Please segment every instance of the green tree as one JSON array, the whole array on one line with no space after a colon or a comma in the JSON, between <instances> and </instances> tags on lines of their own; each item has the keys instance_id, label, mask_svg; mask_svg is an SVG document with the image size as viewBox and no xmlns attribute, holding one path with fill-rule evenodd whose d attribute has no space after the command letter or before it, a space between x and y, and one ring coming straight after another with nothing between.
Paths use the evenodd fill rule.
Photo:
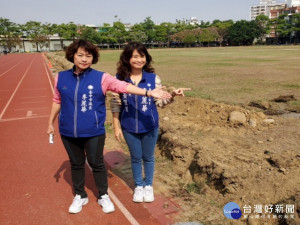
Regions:
<instances>
[{"instance_id":1,"label":"green tree","mask_svg":"<svg viewBox=\"0 0 300 225\"><path fill-rule=\"evenodd\" d=\"M40 47L43 48L44 46L48 47L49 50L51 50L50 47L50 36L55 34L56 33L55 31L55 27L54 25L49 23L44 23L46 24L42 24L42 26L43 34L44 34L46 38L46 42L44 43L45 42L40 42Z\"/></svg>"},{"instance_id":2,"label":"green tree","mask_svg":"<svg viewBox=\"0 0 300 225\"><path fill-rule=\"evenodd\" d=\"M146 42L149 43L153 42L155 39L156 34L155 29L155 25L153 21L152 22L151 17L146 17L146 19L141 24L142 27L144 32L146 33L147 37L147 38Z\"/></svg>"},{"instance_id":3,"label":"green tree","mask_svg":"<svg viewBox=\"0 0 300 225\"><path fill-rule=\"evenodd\" d=\"M277 39L277 43L281 42L278 40L282 38L288 36L290 28L290 24L287 21L287 14L283 14L276 18L270 20L270 25L275 34L275 36Z\"/></svg>"},{"instance_id":4,"label":"green tree","mask_svg":"<svg viewBox=\"0 0 300 225\"><path fill-rule=\"evenodd\" d=\"M210 22L205 22L202 20L201 19L200 24L197 25L198 27L203 28L207 28L211 26Z\"/></svg>"},{"instance_id":5,"label":"green tree","mask_svg":"<svg viewBox=\"0 0 300 225\"><path fill-rule=\"evenodd\" d=\"M163 23L162 23L158 26L160 27L158 31L157 29L157 33L158 37L160 34L160 36L164 35L165 36L164 38L164 42L167 42L167 45L169 48L171 40L171 36L175 33L175 25L169 22L165 22ZM163 39L162 36L161 39Z\"/></svg>"},{"instance_id":6,"label":"green tree","mask_svg":"<svg viewBox=\"0 0 300 225\"><path fill-rule=\"evenodd\" d=\"M189 48L192 44L196 44L197 40L197 37L199 29L194 29L196 30L186 30L176 33L171 36L172 41L177 42L179 45L184 44L184 46L189 46Z\"/></svg>"},{"instance_id":7,"label":"green tree","mask_svg":"<svg viewBox=\"0 0 300 225\"><path fill-rule=\"evenodd\" d=\"M212 26L217 28L218 30L219 38L220 46L223 42L223 44L227 45L228 29L234 24L233 20L220 21L218 20L219 21L214 21Z\"/></svg>"},{"instance_id":8,"label":"green tree","mask_svg":"<svg viewBox=\"0 0 300 225\"><path fill-rule=\"evenodd\" d=\"M32 42L36 44L36 51L39 51L39 43L40 41L44 42L45 40L45 39L41 37L44 37L43 29L41 23L41 22L34 21L30 21L26 23L25 23L22 27L25 34L26 34L27 38L31 39L31 43Z\"/></svg>"},{"instance_id":9,"label":"green tree","mask_svg":"<svg viewBox=\"0 0 300 225\"><path fill-rule=\"evenodd\" d=\"M64 46L63 41L66 40L73 40L77 39L80 35L81 30L80 30L81 28L77 26L77 25L72 22L71 22L67 24L63 23L58 25L56 24L53 25L53 30L54 28L55 33L57 33L60 38L61 47L63 50Z\"/></svg>"},{"instance_id":10,"label":"green tree","mask_svg":"<svg viewBox=\"0 0 300 225\"><path fill-rule=\"evenodd\" d=\"M211 42L219 42L220 35L219 34L217 28L213 27L208 27L210 28L206 28L199 30L201 31L199 35L199 41L203 43L207 43L208 45L208 47Z\"/></svg>"},{"instance_id":11,"label":"green tree","mask_svg":"<svg viewBox=\"0 0 300 225\"><path fill-rule=\"evenodd\" d=\"M276 32L277 36L284 38L285 38L286 42L289 38L289 42L292 43L292 39L294 39L294 42L298 40L299 40L300 24L300 14L298 13L297 13L290 15L286 14L280 15L276 21L272 24L276 23Z\"/></svg>"},{"instance_id":12,"label":"green tree","mask_svg":"<svg viewBox=\"0 0 300 225\"><path fill-rule=\"evenodd\" d=\"M292 25L291 32L291 36L294 37L294 43L296 43L300 41L300 13L296 13L292 15L291 20L292 21L290 21Z\"/></svg>"},{"instance_id":13,"label":"green tree","mask_svg":"<svg viewBox=\"0 0 300 225\"><path fill-rule=\"evenodd\" d=\"M193 33L187 33L189 34L185 35L182 41L185 45L189 47L193 44L195 44L197 40L195 36L196 35L191 34Z\"/></svg>"},{"instance_id":14,"label":"green tree","mask_svg":"<svg viewBox=\"0 0 300 225\"><path fill-rule=\"evenodd\" d=\"M118 21L119 22L114 22L113 25L112 30L111 28L112 35L115 39L117 44L118 44L119 50L122 43L123 44L125 41L127 37L127 33L125 27L125 26L122 22Z\"/></svg>"},{"instance_id":15,"label":"green tree","mask_svg":"<svg viewBox=\"0 0 300 225\"><path fill-rule=\"evenodd\" d=\"M154 27L155 31L155 36L154 41L159 43L159 45L163 45L162 44L167 42L167 36L168 34L167 27L159 25L155 25Z\"/></svg>"},{"instance_id":16,"label":"green tree","mask_svg":"<svg viewBox=\"0 0 300 225\"><path fill-rule=\"evenodd\" d=\"M258 38L260 35L259 27L255 21L251 21L242 20L235 22L228 30L228 36L229 42L233 45L252 45L255 38Z\"/></svg>"},{"instance_id":17,"label":"green tree","mask_svg":"<svg viewBox=\"0 0 300 225\"><path fill-rule=\"evenodd\" d=\"M95 28L89 27L84 27L86 26L82 27L81 26L80 38L87 40L95 44L97 44L101 42L101 38L99 32L94 29Z\"/></svg>"},{"instance_id":18,"label":"green tree","mask_svg":"<svg viewBox=\"0 0 300 225\"><path fill-rule=\"evenodd\" d=\"M6 46L9 51L12 51L12 47L16 47L15 46L20 44L21 42L21 41L20 37L22 33L21 34L20 26L12 22L8 19L2 18L0 16L0 43L5 46Z\"/></svg>"},{"instance_id":19,"label":"green tree","mask_svg":"<svg viewBox=\"0 0 300 225\"><path fill-rule=\"evenodd\" d=\"M184 20L176 20L176 23L174 25L175 33L176 33L186 30L191 30L197 27L197 26L192 25L188 23Z\"/></svg>"},{"instance_id":20,"label":"green tree","mask_svg":"<svg viewBox=\"0 0 300 225\"><path fill-rule=\"evenodd\" d=\"M255 18L255 22L257 23L259 29L258 33L259 31L259 40L262 44L264 37L265 39L266 34L268 34L270 32L269 19L267 16L263 15L260 15Z\"/></svg>"},{"instance_id":21,"label":"green tree","mask_svg":"<svg viewBox=\"0 0 300 225\"><path fill-rule=\"evenodd\" d=\"M128 33L128 35L127 40L130 41L137 41L143 43L144 43L148 40L146 32L145 33L141 24L136 24L134 25L133 25Z\"/></svg>"},{"instance_id":22,"label":"green tree","mask_svg":"<svg viewBox=\"0 0 300 225\"><path fill-rule=\"evenodd\" d=\"M106 44L108 47L109 48L111 44L115 44L117 43L117 39L114 36L114 31L110 24L106 23L105 22L103 26L99 28L100 42L102 44Z\"/></svg>"}]
</instances>

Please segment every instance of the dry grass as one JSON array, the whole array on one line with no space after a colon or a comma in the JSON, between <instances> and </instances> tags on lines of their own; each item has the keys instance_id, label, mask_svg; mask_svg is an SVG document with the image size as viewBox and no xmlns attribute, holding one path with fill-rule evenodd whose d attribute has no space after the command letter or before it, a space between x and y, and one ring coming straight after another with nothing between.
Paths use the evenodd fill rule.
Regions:
<instances>
[{"instance_id":1,"label":"dry grass","mask_svg":"<svg viewBox=\"0 0 300 225\"><path fill-rule=\"evenodd\" d=\"M149 50L154 60L154 65L156 72L162 79L165 85L171 85L177 87L185 86L194 89L186 95L210 99L219 102L226 102L235 104L244 103L254 100L269 100L282 95L289 95L293 94L298 100L300 97L300 78L299 74L300 68L300 46L256 46L252 47L229 47L207 48L160 49L151 49ZM114 75L116 71L116 65L121 51L117 50L102 50L100 61L94 68L108 72Z\"/></svg>"}]
</instances>

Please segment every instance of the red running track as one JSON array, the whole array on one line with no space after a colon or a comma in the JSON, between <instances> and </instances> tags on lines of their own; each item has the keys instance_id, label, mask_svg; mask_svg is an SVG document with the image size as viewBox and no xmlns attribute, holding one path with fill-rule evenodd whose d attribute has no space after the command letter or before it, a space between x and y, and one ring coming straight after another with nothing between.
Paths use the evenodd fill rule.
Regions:
<instances>
[{"instance_id":1,"label":"red running track","mask_svg":"<svg viewBox=\"0 0 300 225\"><path fill-rule=\"evenodd\" d=\"M96 190L92 174L89 168L86 169L86 190L89 196L89 202L79 214L68 214L68 208L72 201L73 196L71 182L70 168L67 156L60 140L57 136L53 145L49 144L46 129L51 106L53 89L52 85L53 79L40 52L33 54L11 54L0 57L0 179L1 183L0 202L0 224L42 225L47 224L85 224L89 225L96 224L139 224L143 225L162 224L171 224L171 219L166 214L175 213L177 209L163 209L163 201L157 195L155 203L132 203L132 190L116 175L109 171L109 193L115 204L116 211L110 214L105 214L97 203Z\"/></svg>"}]
</instances>

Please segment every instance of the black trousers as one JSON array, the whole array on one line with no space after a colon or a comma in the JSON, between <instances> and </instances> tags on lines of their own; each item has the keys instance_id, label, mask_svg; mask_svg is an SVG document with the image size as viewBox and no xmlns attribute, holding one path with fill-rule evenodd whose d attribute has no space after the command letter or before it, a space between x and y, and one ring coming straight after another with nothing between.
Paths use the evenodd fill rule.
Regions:
<instances>
[{"instance_id":1,"label":"black trousers","mask_svg":"<svg viewBox=\"0 0 300 225\"><path fill-rule=\"evenodd\" d=\"M85 162L86 158L92 170L96 186L99 192L98 198L107 193L108 186L107 175L107 171L104 162L103 152L105 140L105 134L99 136L83 138L76 138L68 137L61 135L61 139L68 154L71 166L71 170L73 186L75 194L79 195L83 198L87 197L87 193L85 191Z\"/></svg>"}]
</instances>

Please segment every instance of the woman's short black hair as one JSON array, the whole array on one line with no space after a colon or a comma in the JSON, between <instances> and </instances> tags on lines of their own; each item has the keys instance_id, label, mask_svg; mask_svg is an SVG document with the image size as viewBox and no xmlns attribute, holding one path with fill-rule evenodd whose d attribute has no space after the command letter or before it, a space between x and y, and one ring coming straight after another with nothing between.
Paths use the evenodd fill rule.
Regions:
<instances>
[{"instance_id":1,"label":"woman's short black hair","mask_svg":"<svg viewBox=\"0 0 300 225\"><path fill-rule=\"evenodd\" d=\"M76 52L77 52L79 48L83 48L88 53L93 55L93 59L92 64L96 64L98 62L99 56L99 50L97 46L96 46L92 43L86 40L81 39L77 39L79 40L76 40L66 48L65 55L66 59L71 62L74 63L74 56Z\"/></svg>"}]
</instances>

